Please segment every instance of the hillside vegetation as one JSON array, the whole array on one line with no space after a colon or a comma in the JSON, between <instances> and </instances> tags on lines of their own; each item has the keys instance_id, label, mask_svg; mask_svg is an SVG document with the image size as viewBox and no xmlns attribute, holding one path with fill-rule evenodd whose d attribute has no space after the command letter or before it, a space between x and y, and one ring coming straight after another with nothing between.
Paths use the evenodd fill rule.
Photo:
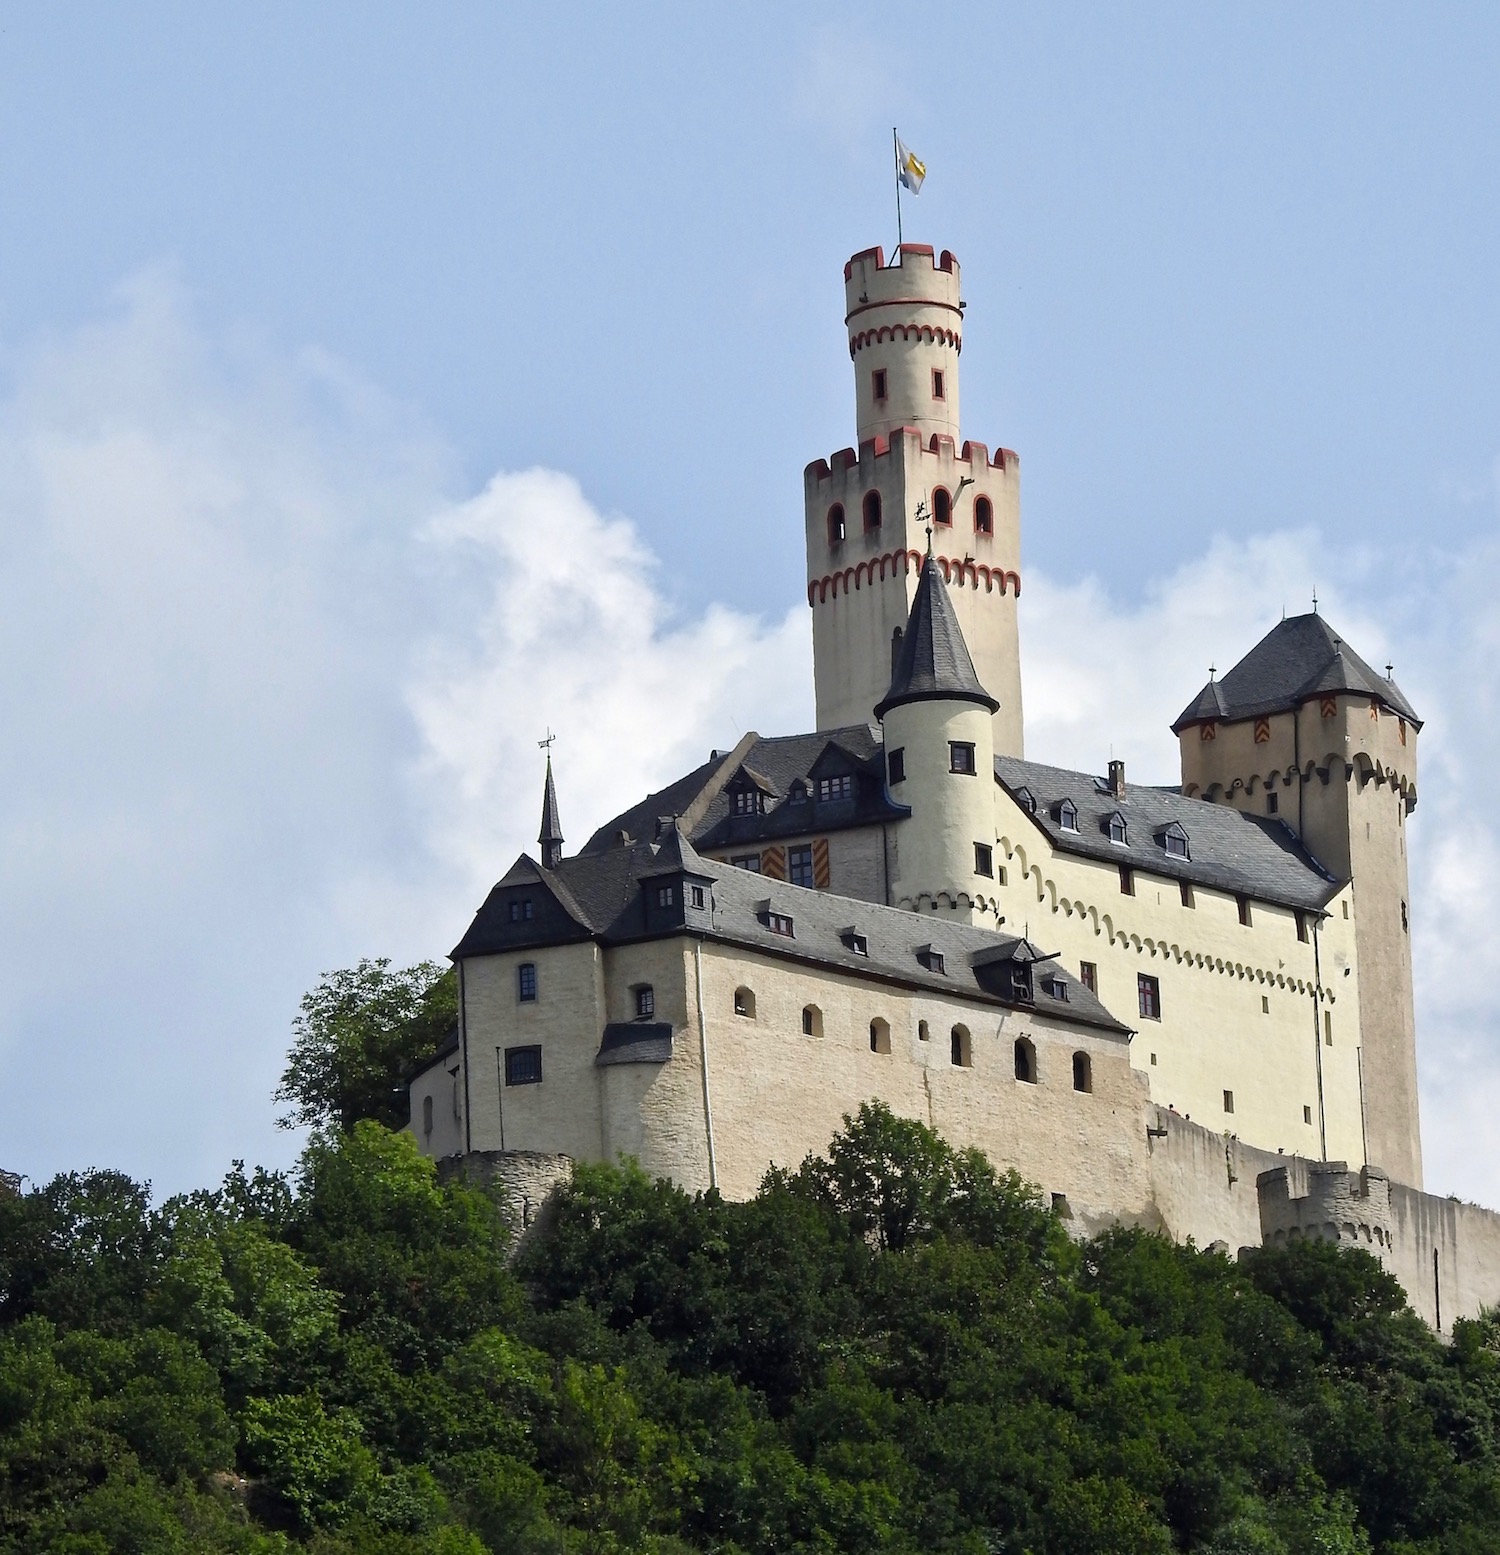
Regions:
<instances>
[{"instance_id":1,"label":"hillside vegetation","mask_svg":"<svg viewBox=\"0 0 1500 1555\"><path fill-rule=\"evenodd\" d=\"M1446 1345L1405 1309L1400 1287L1367 1255L1309 1243L1237 1264L1135 1232L1075 1245L1031 1188L915 1124L867 1106L820 1158L769 1178L749 1203L686 1194L628 1167L582 1166L552 1228L510 1266L497 1208L481 1191L441 1184L410 1138L368 1118L320 1128L291 1178L237 1169L221 1187L153 1206L147 1188L110 1171L72 1174L0 1205L0 1552L376 1552L380 1555L657 1551L963 1552L967 1555L1356 1555L1496 1555L1500 1542L1500 1333L1492 1320L1460 1324Z\"/></svg>"}]
</instances>

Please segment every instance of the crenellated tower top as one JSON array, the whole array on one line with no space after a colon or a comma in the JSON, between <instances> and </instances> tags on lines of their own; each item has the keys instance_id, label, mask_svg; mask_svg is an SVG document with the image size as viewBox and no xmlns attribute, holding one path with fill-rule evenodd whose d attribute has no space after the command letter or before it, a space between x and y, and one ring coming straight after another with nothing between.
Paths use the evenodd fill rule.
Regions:
<instances>
[{"instance_id":1,"label":"crenellated tower top","mask_svg":"<svg viewBox=\"0 0 1500 1555\"><path fill-rule=\"evenodd\" d=\"M960 298L958 261L946 249L937 258L929 245L903 244L889 266L879 246L854 255L845 266L846 314L850 352L855 371L858 442L888 436L901 427L915 427L927 438L935 434L959 438L959 373L963 304Z\"/></svg>"}]
</instances>

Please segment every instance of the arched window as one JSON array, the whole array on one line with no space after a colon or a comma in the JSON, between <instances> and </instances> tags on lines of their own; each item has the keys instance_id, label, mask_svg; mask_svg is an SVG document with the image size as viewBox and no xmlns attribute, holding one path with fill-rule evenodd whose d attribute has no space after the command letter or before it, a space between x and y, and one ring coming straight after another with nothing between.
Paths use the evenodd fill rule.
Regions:
<instances>
[{"instance_id":1,"label":"arched window","mask_svg":"<svg viewBox=\"0 0 1500 1555\"><path fill-rule=\"evenodd\" d=\"M828 542L830 546L835 546L841 543L845 538L845 511L842 504L836 503L829 508L827 516L827 526Z\"/></svg>"},{"instance_id":2,"label":"arched window","mask_svg":"<svg viewBox=\"0 0 1500 1555\"><path fill-rule=\"evenodd\" d=\"M434 1124L433 1113L433 1098L429 1095L424 1097L422 1111L424 1136L431 1138Z\"/></svg>"},{"instance_id":3,"label":"arched window","mask_svg":"<svg viewBox=\"0 0 1500 1555\"><path fill-rule=\"evenodd\" d=\"M889 1023L883 1019L877 1018L871 1021L869 1031L871 1052L888 1054L891 1049Z\"/></svg>"},{"instance_id":4,"label":"arched window","mask_svg":"<svg viewBox=\"0 0 1500 1555\"><path fill-rule=\"evenodd\" d=\"M975 499L974 508L974 525L977 533L988 534L993 534L993 509L989 497L980 496Z\"/></svg>"},{"instance_id":5,"label":"arched window","mask_svg":"<svg viewBox=\"0 0 1500 1555\"><path fill-rule=\"evenodd\" d=\"M863 500L863 526L866 533L880 529L882 521L882 500L878 489L867 492Z\"/></svg>"},{"instance_id":6,"label":"arched window","mask_svg":"<svg viewBox=\"0 0 1500 1555\"><path fill-rule=\"evenodd\" d=\"M952 1065L960 1067L970 1067L972 1062L970 1031L962 1024L953 1026L951 1034L950 1052Z\"/></svg>"},{"instance_id":7,"label":"arched window","mask_svg":"<svg viewBox=\"0 0 1500 1555\"><path fill-rule=\"evenodd\" d=\"M1014 1047L1015 1078L1019 1081L1030 1084L1037 1084L1037 1064L1034 1046L1029 1040L1023 1037L1016 1040Z\"/></svg>"},{"instance_id":8,"label":"arched window","mask_svg":"<svg viewBox=\"0 0 1500 1555\"><path fill-rule=\"evenodd\" d=\"M918 1022L918 1041L926 1042L930 1040L930 1029L927 1021L923 1020Z\"/></svg>"},{"instance_id":9,"label":"arched window","mask_svg":"<svg viewBox=\"0 0 1500 1555\"><path fill-rule=\"evenodd\" d=\"M756 1007L755 995L748 987L742 986L735 990L733 1006L735 1015L743 1017L753 1019L755 1015Z\"/></svg>"},{"instance_id":10,"label":"arched window","mask_svg":"<svg viewBox=\"0 0 1500 1555\"><path fill-rule=\"evenodd\" d=\"M1077 1092L1092 1093L1091 1059L1087 1053L1079 1051L1074 1053L1072 1061L1073 1075L1073 1087Z\"/></svg>"},{"instance_id":11,"label":"arched window","mask_svg":"<svg viewBox=\"0 0 1500 1555\"><path fill-rule=\"evenodd\" d=\"M802 1030L804 1035L818 1037L823 1036L823 1025L821 1011L815 1005L810 1005L803 1008L802 1015Z\"/></svg>"},{"instance_id":12,"label":"arched window","mask_svg":"<svg viewBox=\"0 0 1500 1555\"><path fill-rule=\"evenodd\" d=\"M932 507L934 523L940 526L952 525L952 498L946 489L939 487L934 489L932 496Z\"/></svg>"}]
</instances>

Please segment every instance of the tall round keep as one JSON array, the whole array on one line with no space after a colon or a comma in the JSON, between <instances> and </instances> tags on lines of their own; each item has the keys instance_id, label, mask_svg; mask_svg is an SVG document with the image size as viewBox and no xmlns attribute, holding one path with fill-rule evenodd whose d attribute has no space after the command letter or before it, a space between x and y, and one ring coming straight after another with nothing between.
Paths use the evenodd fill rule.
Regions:
<instances>
[{"instance_id":1,"label":"tall round keep","mask_svg":"<svg viewBox=\"0 0 1500 1555\"><path fill-rule=\"evenodd\" d=\"M914 427L926 437L936 434L959 438L959 361L962 321L958 262L948 250L936 258L930 245L903 244L889 267L880 247L858 253L845 265L846 321L856 382L858 439L862 443L905 426Z\"/></svg>"}]
</instances>

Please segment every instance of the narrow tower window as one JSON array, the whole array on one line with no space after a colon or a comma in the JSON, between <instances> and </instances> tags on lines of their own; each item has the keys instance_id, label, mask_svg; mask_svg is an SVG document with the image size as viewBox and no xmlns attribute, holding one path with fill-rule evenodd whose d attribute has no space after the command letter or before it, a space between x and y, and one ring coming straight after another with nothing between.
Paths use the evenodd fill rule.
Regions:
<instances>
[{"instance_id":1,"label":"narrow tower window","mask_svg":"<svg viewBox=\"0 0 1500 1555\"><path fill-rule=\"evenodd\" d=\"M943 371L935 368L932 373L932 390L933 398L940 401L945 399L945 376Z\"/></svg>"},{"instance_id":2,"label":"narrow tower window","mask_svg":"<svg viewBox=\"0 0 1500 1555\"><path fill-rule=\"evenodd\" d=\"M884 402L887 397L887 373L885 369L877 369L872 374L872 392L875 402Z\"/></svg>"},{"instance_id":3,"label":"narrow tower window","mask_svg":"<svg viewBox=\"0 0 1500 1555\"><path fill-rule=\"evenodd\" d=\"M983 496L975 498L974 509L974 524L976 532L984 534L993 534L993 510L990 498Z\"/></svg>"},{"instance_id":4,"label":"narrow tower window","mask_svg":"<svg viewBox=\"0 0 1500 1555\"><path fill-rule=\"evenodd\" d=\"M977 770L974 744L965 742L950 742L950 772L967 775L975 775Z\"/></svg>"},{"instance_id":5,"label":"narrow tower window","mask_svg":"<svg viewBox=\"0 0 1500 1555\"><path fill-rule=\"evenodd\" d=\"M1077 1092L1091 1093L1092 1089L1091 1061L1089 1055L1082 1051L1074 1052L1072 1061L1073 1077L1073 1087Z\"/></svg>"},{"instance_id":6,"label":"narrow tower window","mask_svg":"<svg viewBox=\"0 0 1500 1555\"><path fill-rule=\"evenodd\" d=\"M952 1028L950 1039L950 1056L952 1065L959 1067L970 1067L972 1063L970 1039L970 1034L967 1028L960 1024Z\"/></svg>"},{"instance_id":7,"label":"narrow tower window","mask_svg":"<svg viewBox=\"0 0 1500 1555\"><path fill-rule=\"evenodd\" d=\"M866 533L880 529L882 521L882 505L880 493L873 490L865 494L863 501L863 525Z\"/></svg>"},{"instance_id":8,"label":"narrow tower window","mask_svg":"<svg viewBox=\"0 0 1500 1555\"><path fill-rule=\"evenodd\" d=\"M952 519L952 498L946 489L940 487L933 490L933 515L934 523L939 526L951 525Z\"/></svg>"},{"instance_id":9,"label":"narrow tower window","mask_svg":"<svg viewBox=\"0 0 1500 1555\"><path fill-rule=\"evenodd\" d=\"M1017 1039L1014 1045L1014 1071L1016 1080L1028 1084L1037 1084L1036 1054L1033 1044L1025 1037Z\"/></svg>"},{"instance_id":10,"label":"narrow tower window","mask_svg":"<svg viewBox=\"0 0 1500 1555\"><path fill-rule=\"evenodd\" d=\"M832 547L842 543L845 538L845 511L842 504L835 504L828 510L827 521L828 544Z\"/></svg>"}]
</instances>

